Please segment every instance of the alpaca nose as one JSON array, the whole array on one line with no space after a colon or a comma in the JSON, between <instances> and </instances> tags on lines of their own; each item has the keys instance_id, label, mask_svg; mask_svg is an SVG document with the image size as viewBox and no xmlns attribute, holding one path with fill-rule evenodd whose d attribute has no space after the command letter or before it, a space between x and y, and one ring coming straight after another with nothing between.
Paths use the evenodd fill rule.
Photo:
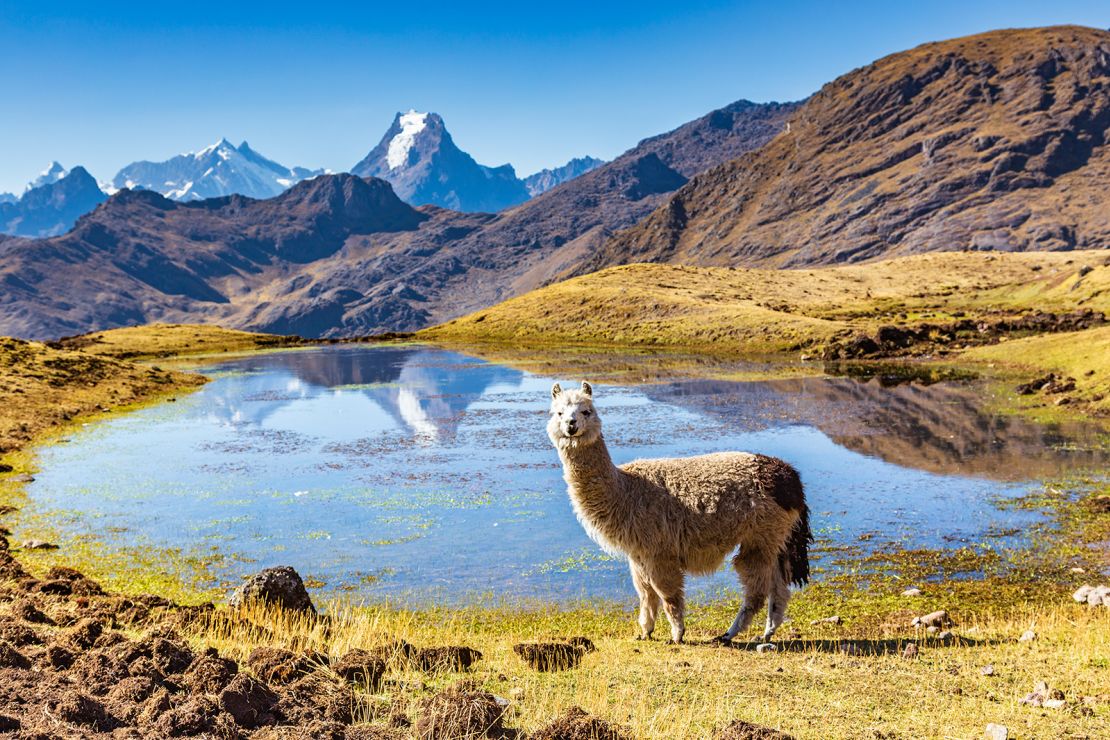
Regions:
<instances>
[{"instance_id":1,"label":"alpaca nose","mask_svg":"<svg viewBox=\"0 0 1110 740\"><path fill-rule=\"evenodd\" d=\"M569 421L567 424L567 430L573 433L577 430L577 423L574 421Z\"/></svg>"}]
</instances>

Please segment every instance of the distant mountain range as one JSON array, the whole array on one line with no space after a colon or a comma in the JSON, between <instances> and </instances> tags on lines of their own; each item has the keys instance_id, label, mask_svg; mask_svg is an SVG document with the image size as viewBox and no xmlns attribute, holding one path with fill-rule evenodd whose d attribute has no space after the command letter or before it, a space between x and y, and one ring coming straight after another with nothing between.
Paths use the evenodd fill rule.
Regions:
<instances>
[{"instance_id":1,"label":"distant mountain range","mask_svg":"<svg viewBox=\"0 0 1110 740\"><path fill-rule=\"evenodd\" d=\"M600 165L602 161L589 157L575 159L561 167L537 173L521 181L511 166L485 167L455 145L439 114L411 112L398 115L382 140L352 171L362 176L375 176L389 181L402 199L413 205L435 205L461 211L495 212L519 203ZM108 194L124 189L140 189L154 191L172 200L184 202L237 194L258 199L273 198L299 181L325 174L326 170L284 166L256 152L244 141L238 147L223 139L199 151L182 154L161 162L137 161L121 169L110 182L98 187ZM0 233L24 236L51 236L66 232L78 218L104 199L91 202L86 197L86 211L75 210L75 200L64 206L58 205L56 215L25 218L14 210L0 224ZM56 161L27 186L25 193L55 183L69 173ZM17 203L21 198L11 193L0 193L0 205Z\"/></svg>"},{"instance_id":2,"label":"distant mountain range","mask_svg":"<svg viewBox=\"0 0 1110 740\"><path fill-rule=\"evenodd\" d=\"M605 164L604 160L588 156L572 159L565 165L552 169L545 169L524 178L524 185L530 195L534 197L543 193L559 185Z\"/></svg>"},{"instance_id":3,"label":"distant mountain range","mask_svg":"<svg viewBox=\"0 0 1110 740\"><path fill-rule=\"evenodd\" d=\"M162 162L139 161L125 167L112 179L112 185L116 190L126 188L151 190L173 200L182 201L198 200L235 194L261 199L276 196L301 180L324 174L324 170L312 170L301 167L287 167L266 158L255 151L244 141L237 148L224 138L216 143L197 152L182 154Z\"/></svg>"},{"instance_id":4,"label":"distant mountain range","mask_svg":"<svg viewBox=\"0 0 1110 740\"><path fill-rule=\"evenodd\" d=\"M0 240L0 334L42 338L150 321L203 321L310 336L335 336L414 328L473 309L554 278L617 229L632 225L684 183L695 151L701 160L761 146L781 130L794 105L739 103L648 141L611 162L498 214L461 212L430 205L414 208L400 200L385 179L327 174L302 182L268 201L235 196L180 203L149 191L121 190L77 224L72 232L51 240ZM713 150L707 154L696 140Z\"/></svg>"},{"instance_id":5,"label":"distant mountain range","mask_svg":"<svg viewBox=\"0 0 1110 740\"><path fill-rule=\"evenodd\" d=\"M1110 173L1110 33L1100 29L1064 26L1000 31L924 45L879 60L825 85L792 117L788 131L764 148L698 174L645 221L614 239L574 270L578 275L607 266L647 261L700 265L791 267L853 261L938 250L1051 250L1110 247L1110 205L1105 192Z\"/></svg>"}]
</instances>

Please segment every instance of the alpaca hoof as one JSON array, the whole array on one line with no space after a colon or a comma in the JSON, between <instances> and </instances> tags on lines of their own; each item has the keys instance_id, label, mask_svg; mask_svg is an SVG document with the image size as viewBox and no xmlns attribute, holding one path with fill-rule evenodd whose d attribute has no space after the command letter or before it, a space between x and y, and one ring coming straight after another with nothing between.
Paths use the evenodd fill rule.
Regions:
<instances>
[{"instance_id":1,"label":"alpaca hoof","mask_svg":"<svg viewBox=\"0 0 1110 740\"><path fill-rule=\"evenodd\" d=\"M732 638L727 635L728 634L724 634L713 638L713 642L718 645L722 647L730 647L732 643Z\"/></svg>"}]
</instances>

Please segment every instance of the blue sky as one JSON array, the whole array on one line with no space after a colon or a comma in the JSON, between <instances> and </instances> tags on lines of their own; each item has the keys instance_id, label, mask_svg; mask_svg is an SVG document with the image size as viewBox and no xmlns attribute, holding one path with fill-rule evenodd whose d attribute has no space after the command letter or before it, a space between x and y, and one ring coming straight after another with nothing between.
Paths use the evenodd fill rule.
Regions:
<instances>
[{"instance_id":1,"label":"blue sky","mask_svg":"<svg viewBox=\"0 0 1110 740\"><path fill-rule=\"evenodd\" d=\"M51 160L84 165L101 181L134 159L160 159L205 146L226 135L286 164L346 170L378 142L396 111L411 108L441 112L457 143L484 164L512 163L522 175L585 153L609 159L643 139L742 97L758 101L802 99L836 76L883 56L923 42L999 28L1071 23L1110 28L1110 3L1085 1L892 3L886 2L605 2L511 3L367 2L356 8L329 2L269 3L44 2L0 1L0 191L17 191Z\"/></svg>"}]
</instances>

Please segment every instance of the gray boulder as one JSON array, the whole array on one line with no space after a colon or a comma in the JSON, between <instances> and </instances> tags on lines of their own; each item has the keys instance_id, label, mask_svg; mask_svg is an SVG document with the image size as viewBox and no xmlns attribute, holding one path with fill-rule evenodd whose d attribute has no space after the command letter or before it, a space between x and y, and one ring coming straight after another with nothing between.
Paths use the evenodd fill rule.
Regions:
<instances>
[{"instance_id":1,"label":"gray boulder","mask_svg":"<svg viewBox=\"0 0 1110 740\"><path fill-rule=\"evenodd\" d=\"M259 602L277 606L286 610L305 612L315 615L316 611L299 574L290 566L279 566L265 569L251 576L233 592L228 602L231 607L239 607L249 602Z\"/></svg>"}]
</instances>

